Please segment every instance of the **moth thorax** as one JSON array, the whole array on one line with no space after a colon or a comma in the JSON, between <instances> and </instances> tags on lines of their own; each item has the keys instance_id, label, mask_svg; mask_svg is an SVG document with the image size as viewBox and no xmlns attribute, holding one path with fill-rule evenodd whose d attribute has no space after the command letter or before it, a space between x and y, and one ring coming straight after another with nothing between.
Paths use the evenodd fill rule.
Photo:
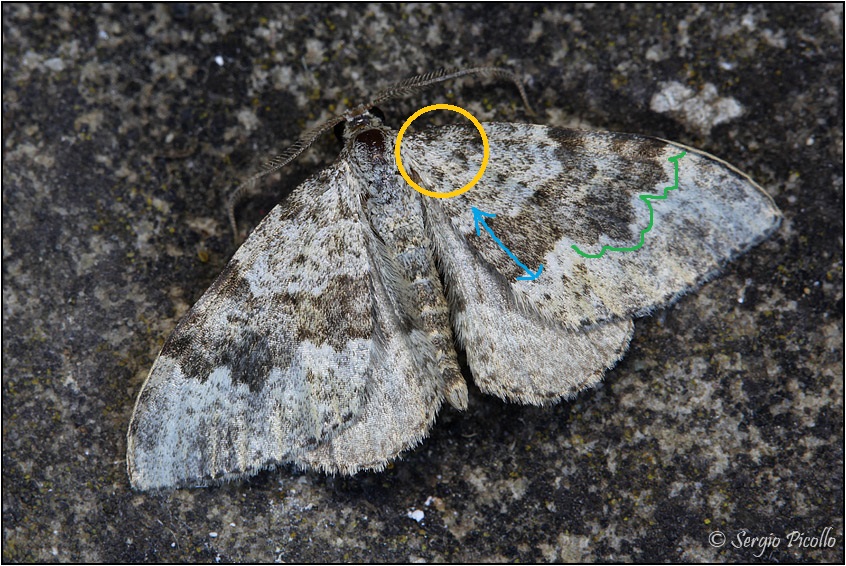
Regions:
<instances>
[{"instance_id":1,"label":"moth thorax","mask_svg":"<svg viewBox=\"0 0 846 566\"><path fill-rule=\"evenodd\" d=\"M357 134L354 139L354 143L359 146L365 148L367 152L373 156L383 156L386 152L386 141L384 132L378 129L369 129Z\"/></svg>"}]
</instances>

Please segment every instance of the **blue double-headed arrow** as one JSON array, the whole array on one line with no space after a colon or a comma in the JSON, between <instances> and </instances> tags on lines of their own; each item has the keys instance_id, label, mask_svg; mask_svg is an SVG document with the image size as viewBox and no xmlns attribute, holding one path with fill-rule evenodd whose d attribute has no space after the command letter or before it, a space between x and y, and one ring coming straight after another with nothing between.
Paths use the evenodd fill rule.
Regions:
<instances>
[{"instance_id":1,"label":"blue double-headed arrow","mask_svg":"<svg viewBox=\"0 0 846 566\"><path fill-rule=\"evenodd\" d=\"M490 235L500 248L502 248L508 255L519 267L523 269L526 274L525 276L517 277L516 280L523 281L530 281L538 278L541 274L544 266L540 264L536 272L531 271L528 267L521 263L518 259L493 232L490 227L486 224L486 218L496 218L495 214L483 212L474 207L471 207L473 213L476 232L477 236L481 236L480 227L483 227Z\"/></svg>"}]
</instances>

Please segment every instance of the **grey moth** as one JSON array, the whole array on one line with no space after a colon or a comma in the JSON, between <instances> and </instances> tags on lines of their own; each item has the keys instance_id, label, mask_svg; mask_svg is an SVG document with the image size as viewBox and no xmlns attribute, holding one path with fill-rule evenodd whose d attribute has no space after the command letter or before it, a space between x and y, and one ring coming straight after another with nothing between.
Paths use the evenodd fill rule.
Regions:
<instances>
[{"instance_id":1,"label":"grey moth","mask_svg":"<svg viewBox=\"0 0 846 566\"><path fill-rule=\"evenodd\" d=\"M667 305L714 277L726 263L773 234L782 214L764 190L735 168L706 153L668 141L639 135L569 130L537 124L483 123L491 151L486 171L473 189L451 199L431 198L414 191L399 173L393 151L397 134L372 111L374 103L461 75L485 73L519 81L502 69L480 68L415 76L307 134L290 151L271 161L260 176L289 162L323 132L342 122L345 127L343 149L334 164L302 183L257 226L220 275L167 339L138 397L128 432L127 461L131 486L140 489L199 486L248 476L286 462L331 473L352 474L360 470L379 469L426 437L444 401L460 410L468 406L468 391L455 352L463 348L473 381L482 392L520 403L545 404L568 398L595 384L627 351L635 319ZM467 183L479 168L484 146L474 125L448 125L405 135L401 147L402 162L414 181L434 191L450 191ZM641 195L659 195L675 184L663 200L646 203Z\"/></svg>"}]
</instances>

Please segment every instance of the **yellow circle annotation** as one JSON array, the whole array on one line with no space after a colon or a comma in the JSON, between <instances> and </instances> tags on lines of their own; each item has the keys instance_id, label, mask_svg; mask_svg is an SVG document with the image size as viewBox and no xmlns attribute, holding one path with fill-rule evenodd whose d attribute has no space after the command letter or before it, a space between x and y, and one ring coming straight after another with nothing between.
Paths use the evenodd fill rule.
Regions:
<instances>
[{"instance_id":1,"label":"yellow circle annotation","mask_svg":"<svg viewBox=\"0 0 846 566\"><path fill-rule=\"evenodd\" d=\"M425 195L436 198L451 198L464 193L474 186L481 178L486 168L490 154L489 142L481 123L468 111L458 106L447 104L435 104L420 109L407 119L399 131L395 142L394 153L399 172L408 184L417 191ZM450 110L461 114L470 120L480 133L483 145L483 156L481 166L474 178L466 185L458 189L445 193L441 193L425 189L411 179L403 165L400 153L402 137L407 129L413 121L423 114L435 110Z\"/></svg>"}]
</instances>

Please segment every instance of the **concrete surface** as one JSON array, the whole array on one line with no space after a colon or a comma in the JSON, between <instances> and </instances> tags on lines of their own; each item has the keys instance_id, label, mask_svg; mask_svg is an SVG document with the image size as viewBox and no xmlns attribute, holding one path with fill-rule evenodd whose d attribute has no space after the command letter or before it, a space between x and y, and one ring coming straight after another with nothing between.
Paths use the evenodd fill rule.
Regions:
<instances>
[{"instance_id":1,"label":"concrete surface","mask_svg":"<svg viewBox=\"0 0 846 566\"><path fill-rule=\"evenodd\" d=\"M3 3L3 175L2 512L4 561L598 561L843 562L843 418L843 13L840 5L644 5L640 6L474 5L35 5ZM467 413L444 409L429 439L386 471L342 478L282 469L224 487L153 494L131 492L125 470L125 433L136 395L163 341L234 253L223 203L235 184L309 126L401 78L442 67L504 65L522 76L539 115L527 117L512 86L481 81L456 82L383 106L396 126L423 104L457 102L484 120L521 121L635 132L677 140L726 158L762 184L786 214L782 229L701 291L639 323L630 352L599 388L556 406L539 409L506 404L472 389ZM278 186L288 186L332 160L337 150L329 135L299 160ZM241 207L241 222L254 225L282 192Z\"/></svg>"}]
</instances>

